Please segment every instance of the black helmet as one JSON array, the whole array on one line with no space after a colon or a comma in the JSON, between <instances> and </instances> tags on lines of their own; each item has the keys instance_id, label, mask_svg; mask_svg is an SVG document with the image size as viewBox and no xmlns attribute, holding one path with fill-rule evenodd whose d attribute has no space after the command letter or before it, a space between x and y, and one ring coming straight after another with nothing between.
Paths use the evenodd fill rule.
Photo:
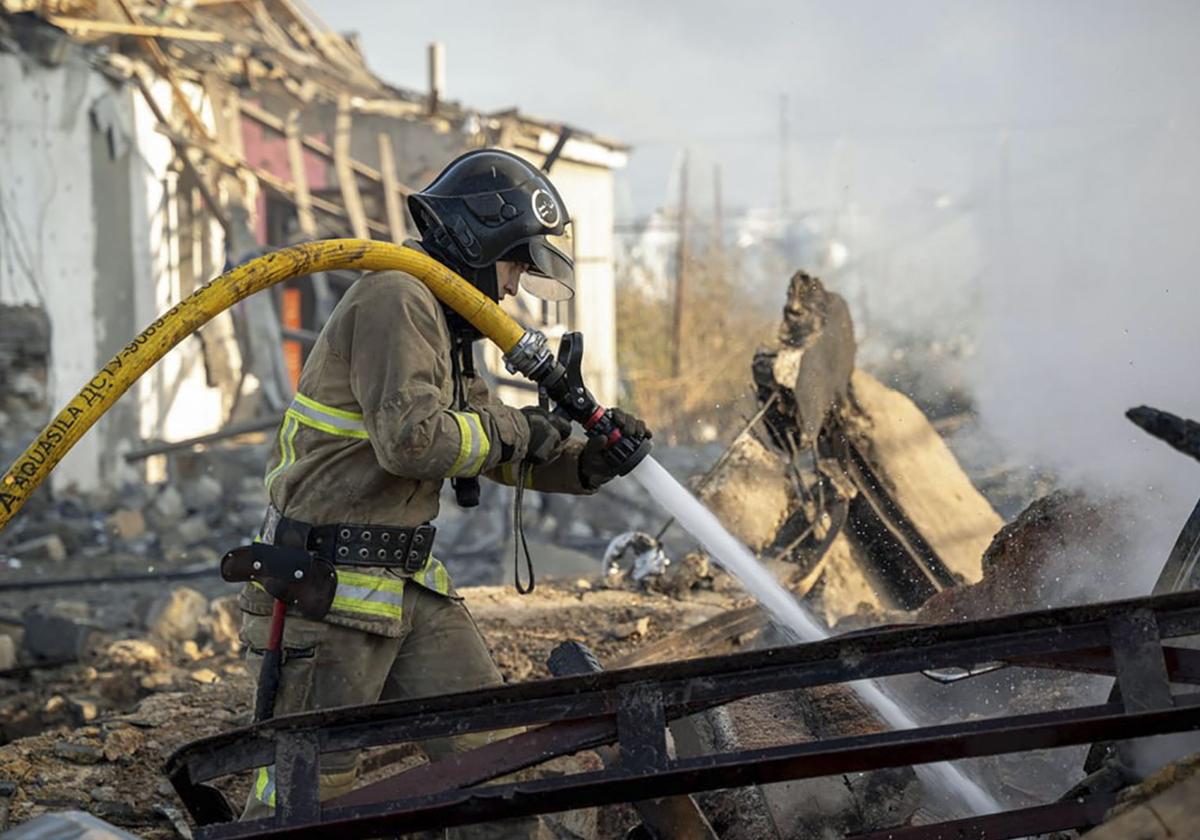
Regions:
<instances>
[{"instance_id":1,"label":"black helmet","mask_svg":"<svg viewBox=\"0 0 1200 840\"><path fill-rule=\"evenodd\" d=\"M497 295L494 267L497 261L519 261L529 266L521 281L526 290L546 300L561 300L573 296L573 264L570 257L550 242L550 236L562 236L569 220L561 196L545 174L520 157L497 149L481 149L468 152L454 160L427 188L408 197L409 208L421 234L423 246L495 299Z\"/></svg>"}]
</instances>

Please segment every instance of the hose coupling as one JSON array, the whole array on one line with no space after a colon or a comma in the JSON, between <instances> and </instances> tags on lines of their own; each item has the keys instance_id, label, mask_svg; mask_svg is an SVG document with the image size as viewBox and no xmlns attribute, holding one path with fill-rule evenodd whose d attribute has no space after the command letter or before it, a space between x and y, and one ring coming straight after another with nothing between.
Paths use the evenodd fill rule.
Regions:
<instances>
[{"instance_id":1,"label":"hose coupling","mask_svg":"<svg viewBox=\"0 0 1200 840\"><path fill-rule=\"evenodd\" d=\"M527 329L520 339L504 357L505 367L511 373L519 373L536 382L540 382L554 366L555 361L544 333L534 329Z\"/></svg>"}]
</instances>

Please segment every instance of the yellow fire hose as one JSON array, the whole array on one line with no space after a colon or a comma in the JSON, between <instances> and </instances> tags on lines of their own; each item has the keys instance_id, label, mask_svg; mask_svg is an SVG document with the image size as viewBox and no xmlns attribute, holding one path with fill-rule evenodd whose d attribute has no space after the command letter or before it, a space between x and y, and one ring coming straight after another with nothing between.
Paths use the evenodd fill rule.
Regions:
<instances>
[{"instance_id":1,"label":"yellow fire hose","mask_svg":"<svg viewBox=\"0 0 1200 840\"><path fill-rule=\"evenodd\" d=\"M16 460L0 481L0 532L4 529L34 491L85 433L145 372L185 338L230 306L281 281L327 270L401 270L423 281L442 302L454 309L507 354L520 341L526 331L471 284L435 260L415 250L380 241L337 239L306 243L266 254L215 278L166 312L117 354L92 378Z\"/></svg>"}]
</instances>

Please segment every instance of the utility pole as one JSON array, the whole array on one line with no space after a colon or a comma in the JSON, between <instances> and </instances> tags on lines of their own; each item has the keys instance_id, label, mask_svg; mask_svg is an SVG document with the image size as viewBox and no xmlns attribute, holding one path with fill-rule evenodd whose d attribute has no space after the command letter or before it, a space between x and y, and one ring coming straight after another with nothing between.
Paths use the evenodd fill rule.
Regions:
<instances>
[{"instance_id":1,"label":"utility pole","mask_svg":"<svg viewBox=\"0 0 1200 840\"><path fill-rule=\"evenodd\" d=\"M673 337L672 374L677 380L681 374L683 334L684 329L683 318L686 294L687 228L688 198L688 174L689 166L687 149L683 154L680 179L680 193L678 213L678 234L676 275L673 306Z\"/></svg>"},{"instance_id":2,"label":"utility pole","mask_svg":"<svg viewBox=\"0 0 1200 840\"><path fill-rule=\"evenodd\" d=\"M779 173L780 195L780 214L785 217L790 214L789 170L788 162L789 152L789 98L786 93L780 95L779 130Z\"/></svg>"}]
</instances>

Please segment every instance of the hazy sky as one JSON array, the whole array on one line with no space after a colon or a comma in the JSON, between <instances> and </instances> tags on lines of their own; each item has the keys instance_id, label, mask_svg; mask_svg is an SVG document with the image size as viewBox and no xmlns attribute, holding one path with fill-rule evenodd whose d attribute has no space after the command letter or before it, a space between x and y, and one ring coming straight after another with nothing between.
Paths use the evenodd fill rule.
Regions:
<instances>
[{"instance_id":1,"label":"hazy sky","mask_svg":"<svg viewBox=\"0 0 1200 840\"><path fill-rule=\"evenodd\" d=\"M448 96L487 111L516 105L529 113L570 123L629 142L635 147L622 196L624 216L665 204L679 150L689 145L696 163L697 201L707 192L713 161L722 164L726 197L733 204L768 204L778 199L780 95L788 95L791 135L789 187L795 207L821 207L835 201L906 197L916 190L951 191L960 187L963 146L1008 132L1078 131L1081 137L1107 134L1142 118L1159 121L1193 109L1200 62L1200 3L1079 0L1012 2L911 2L846 0L754 2L604 0L417 3L316 0L313 5L333 28L359 32L372 68L392 83L422 89L426 86L425 44L436 39L446 43Z\"/></svg>"}]
</instances>

